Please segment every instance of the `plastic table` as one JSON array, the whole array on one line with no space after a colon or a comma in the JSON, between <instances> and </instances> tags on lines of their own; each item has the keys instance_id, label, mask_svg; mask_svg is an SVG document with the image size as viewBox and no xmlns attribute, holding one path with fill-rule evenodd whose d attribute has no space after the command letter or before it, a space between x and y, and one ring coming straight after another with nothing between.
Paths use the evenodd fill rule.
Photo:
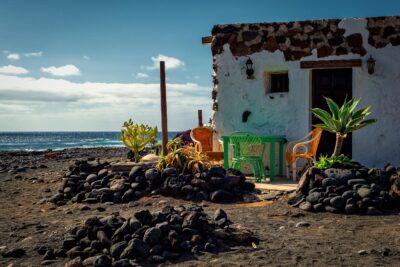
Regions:
<instances>
[{"instance_id":1,"label":"plastic table","mask_svg":"<svg viewBox=\"0 0 400 267\"><path fill-rule=\"evenodd\" d=\"M285 138L284 136L259 136L264 144L270 144L269 165L269 174L271 182L274 179L275 175L275 144L278 143L279 145L279 156L278 175L282 176L283 168L283 158ZM230 140L229 136L222 136L223 141L224 153L224 168L227 169L229 168L229 155L228 155Z\"/></svg>"}]
</instances>

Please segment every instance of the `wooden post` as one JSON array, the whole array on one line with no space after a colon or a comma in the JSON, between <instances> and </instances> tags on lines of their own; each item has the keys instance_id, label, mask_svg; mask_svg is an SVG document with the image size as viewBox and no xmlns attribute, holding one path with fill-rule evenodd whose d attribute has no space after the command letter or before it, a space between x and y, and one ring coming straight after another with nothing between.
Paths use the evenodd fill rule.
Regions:
<instances>
[{"instance_id":1,"label":"wooden post","mask_svg":"<svg viewBox=\"0 0 400 267\"><path fill-rule=\"evenodd\" d=\"M160 76L161 106L161 114L162 134L162 152L164 156L168 153L166 146L168 141L168 137L167 116L167 111L166 92L166 88L165 67L165 63L164 61L160 61Z\"/></svg>"},{"instance_id":2,"label":"wooden post","mask_svg":"<svg viewBox=\"0 0 400 267\"><path fill-rule=\"evenodd\" d=\"M198 125L199 127L203 127L202 112L202 110L198 110Z\"/></svg>"}]
</instances>

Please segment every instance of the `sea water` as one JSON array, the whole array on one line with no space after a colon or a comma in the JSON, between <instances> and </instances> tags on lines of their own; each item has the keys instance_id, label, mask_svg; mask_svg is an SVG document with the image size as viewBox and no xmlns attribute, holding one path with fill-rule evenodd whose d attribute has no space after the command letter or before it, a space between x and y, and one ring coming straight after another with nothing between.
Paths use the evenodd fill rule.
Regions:
<instances>
[{"instance_id":1,"label":"sea water","mask_svg":"<svg viewBox=\"0 0 400 267\"><path fill-rule=\"evenodd\" d=\"M123 143L119 140L120 132L0 132L0 151L7 151L24 150L29 151L58 150L68 148L81 148L104 147L122 147ZM179 132L168 132L168 139L172 138ZM158 133L157 139L160 143L161 137L161 133Z\"/></svg>"}]
</instances>

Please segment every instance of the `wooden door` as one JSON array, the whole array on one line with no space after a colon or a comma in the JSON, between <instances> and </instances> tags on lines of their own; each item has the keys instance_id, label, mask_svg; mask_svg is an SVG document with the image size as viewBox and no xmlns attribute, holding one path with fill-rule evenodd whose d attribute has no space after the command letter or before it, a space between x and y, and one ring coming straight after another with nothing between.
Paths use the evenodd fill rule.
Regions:
<instances>
[{"instance_id":1,"label":"wooden door","mask_svg":"<svg viewBox=\"0 0 400 267\"><path fill-rule=\"evenodd\" d=\"M352 68L344 68L342 69L316 69L312 70L312 107L315 108L317 107L322 109L329 110L324 97L328 97L332 99L340 106L342 105L346 97L349 99L352 97ZM324 131L322 135L318 150L317 155L330 155L333 153L335 142L335 134ZM343 144L342 151L341 153L349 157L352 155L352 135L349 133ZM320 120L313 116L312 121L313 124L320 123Z\"/></svg>"}]
</instances>

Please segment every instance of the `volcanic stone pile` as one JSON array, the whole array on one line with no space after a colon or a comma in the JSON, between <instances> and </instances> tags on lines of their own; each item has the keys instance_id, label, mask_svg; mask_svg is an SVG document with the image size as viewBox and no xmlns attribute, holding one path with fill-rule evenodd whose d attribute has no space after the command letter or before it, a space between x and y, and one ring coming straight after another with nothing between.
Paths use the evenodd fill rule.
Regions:
<instances>
[{"instance_id":1,"label":"volcanic stone pile","mask_svg":"<svg viewBox=\"0 0 400 267\"><path fill-rule=\"evenodd\" d=\"M108 202L119 203L125 203L136 200L143 196L153 194L159 194L176 197L197 201L208 200L213 202L226 203L242 200L243 195L254 190L254 184L246 181L244 175L238 171L232 170L227 171L220 167L214 167L207 170L200 174L178 174L175 168L166 168L160 173L156 168L150 168L146 169L142 166L137 166L133 167L129 174L117 173L111 173L105 168L109 163L99 163L91 164L86 161L76 161L74 165L70 166L70 170L63 179L63 183L62 187L57 194L51 197L50 201L58 205L64 205L68 200L79 203L104 203Z\"/></svg>"},{"instance_id":2,"label":"volcanic stone pile","mask_svg":"<svg viewBox=\"0 0 400 267\"><path fill-rule=\"evenodd\" d=\"M212 219L198 206L194 205L187 208L180 206L175 207L165 206L160 212L150 213L147 209L136 212L132 218L126 219L116 214L101 218L95 217L88 218L83 225L72 229L63 241L61 249L57 249L57 255L71 258L75 262L82 260L84 265L90 262L92 266L132 266L136 264L151 264L160 263L168 260L173 261L180 261L186 259L191 255L200 254L204 251L215 253L229 250L232 245L237 245L254 239L252 232L234 225L228 218L226 213L221 209L216 210ZM55 253L51 249L44 254Z\"/></svg>"},{"instance_id":3,"label":"volcanic stone pile","mask_svg":"<svg viewBox=\"0 0 400 267\"><path fill-rule=\"evenodd\" d=\"M310 168L302 177L299 184L300 191L296 197L289 199L289 205L298 206L303 210L316 212L325 211L336 213L359 214L378 215L382 214L382 212L399 208L400 192L400 170L390 165L386 166L385 170L375 169L369 169L359 165L349 168L332 168L321 170L315 167Z\"/></svg>"}]
</instances>

